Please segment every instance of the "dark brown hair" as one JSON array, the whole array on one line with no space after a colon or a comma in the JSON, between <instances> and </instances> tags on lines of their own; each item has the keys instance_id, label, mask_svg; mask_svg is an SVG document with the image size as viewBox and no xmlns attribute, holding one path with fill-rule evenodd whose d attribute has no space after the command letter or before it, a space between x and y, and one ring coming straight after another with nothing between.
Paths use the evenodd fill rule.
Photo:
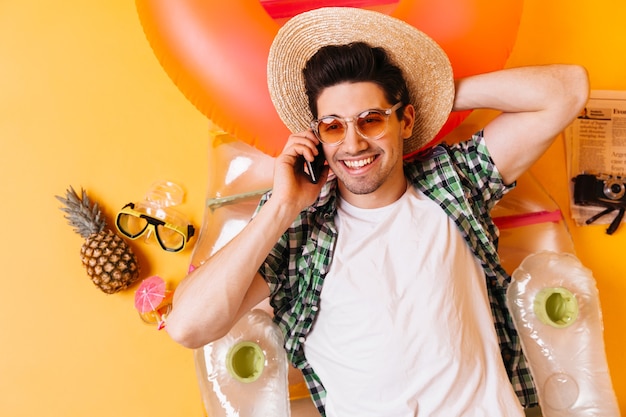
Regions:
<instances>
[{"instance_id":1,"label":"dark brown hair","mask_svg":"<svg viewBox=\"0 0 626 417\"><path fill-rule=\"evenodd\" d=\"M403 105L398 111L398 117L401 117L405 105L410 102L409 92L401 69L393 63L384 49L379 47L373 47L363 42L355 42L350 44L340 45L330 45L320 48L309 60L302 71L310 110L314 118L318 118L317 109L317 100L324 89L345 82L373 82L382 88L386 99L391 105L401 101Z\"/></svg>"}]
</instances>

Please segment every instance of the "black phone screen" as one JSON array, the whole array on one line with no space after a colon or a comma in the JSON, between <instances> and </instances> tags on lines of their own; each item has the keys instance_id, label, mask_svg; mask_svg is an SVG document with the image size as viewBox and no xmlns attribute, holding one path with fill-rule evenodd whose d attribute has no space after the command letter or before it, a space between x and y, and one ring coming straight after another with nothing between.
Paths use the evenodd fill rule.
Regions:
<instances>
[{"instance_id":1,"label":"black phone screen","mask_svg":"<svg viewBox=\"0 0 626 417\"><path fill-rule=\"evenodd\" d=\"M322 145L321 143L317 145L318 153L313 162L306 161L307 169L309 177L312 183L318 183L319 179L320 179L322 170L325 162L325 158Z\"/></svg>"}]
</instances>

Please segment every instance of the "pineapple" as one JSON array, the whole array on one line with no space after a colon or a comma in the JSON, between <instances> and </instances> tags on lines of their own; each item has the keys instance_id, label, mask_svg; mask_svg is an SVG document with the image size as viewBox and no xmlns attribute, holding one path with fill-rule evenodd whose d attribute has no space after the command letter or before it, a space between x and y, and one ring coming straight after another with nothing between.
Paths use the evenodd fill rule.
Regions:
<instances>
[{"instance_id":1,"label":"pineapple","mask_svg":"<svg viewBox=\"0 0 626 417\"><path fill-rule=\"evenodd\" d=\"M107 294L112 294L129 287L139 277L139 269L136 257L132 250L120 236L107 227L106 222L97 203L92 204L85 190L82 190L82 197L77 194L71 186L66 192L66 197L54 196L65 206L60 209L65 212L69 224L74 227L74 231L83 237L85 241L81 248L81 260L94 284Z\"/></svg>"}]
</instances>

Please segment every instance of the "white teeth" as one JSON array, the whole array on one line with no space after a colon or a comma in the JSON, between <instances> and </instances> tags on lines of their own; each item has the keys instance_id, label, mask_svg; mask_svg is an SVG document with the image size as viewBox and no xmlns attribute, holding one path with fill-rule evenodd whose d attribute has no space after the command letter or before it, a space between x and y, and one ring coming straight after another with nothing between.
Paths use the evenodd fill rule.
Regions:
<instances>
[{"instance_id":1,"label":"white teeth","mask_svg":"<svg viewBox=\"0 0 626 417\"><path fill-rule=\"evenodd\" d=\"M359 168L364 166L373 162L374 159L375 158L371 157L369 158L357 161L344 161L345 165L349 167L350 168Z\"/></svg>"}]
</instances>

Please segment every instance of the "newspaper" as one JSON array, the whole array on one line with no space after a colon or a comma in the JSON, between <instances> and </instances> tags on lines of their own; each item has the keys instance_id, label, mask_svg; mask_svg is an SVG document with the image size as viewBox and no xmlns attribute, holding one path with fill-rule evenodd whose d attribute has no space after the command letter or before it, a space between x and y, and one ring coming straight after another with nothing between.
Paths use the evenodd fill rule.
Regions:
<instances>
[{"instance_id":1,"label":"newspaper","mask_svg":"<svg viewBox=\"0 0 626 417\"><path fill-rule=\"evenodd\" d=\"M577 177L582 174L597 176L598 180L595 190L586 192L584 196L597 194L599 199L609 200L618 203L626 203L626 195L620 197L620 191L623 191L626 174L626 91L600 90L592 90L587 104L581 113L564 132L567 156L567 167L569 176L573 180L570 188L571 204L571 215L577 225L584 225L592 217L606 210L606 207L576 204L574 198L575 178L580 178L578 189L581 189L582 179L591 177ZM618 211L614 210L594 220L593 224L607 224L612 223ZM607 199L603 194L608 180L613 192Z\"/></svg>"}]
</instances>

